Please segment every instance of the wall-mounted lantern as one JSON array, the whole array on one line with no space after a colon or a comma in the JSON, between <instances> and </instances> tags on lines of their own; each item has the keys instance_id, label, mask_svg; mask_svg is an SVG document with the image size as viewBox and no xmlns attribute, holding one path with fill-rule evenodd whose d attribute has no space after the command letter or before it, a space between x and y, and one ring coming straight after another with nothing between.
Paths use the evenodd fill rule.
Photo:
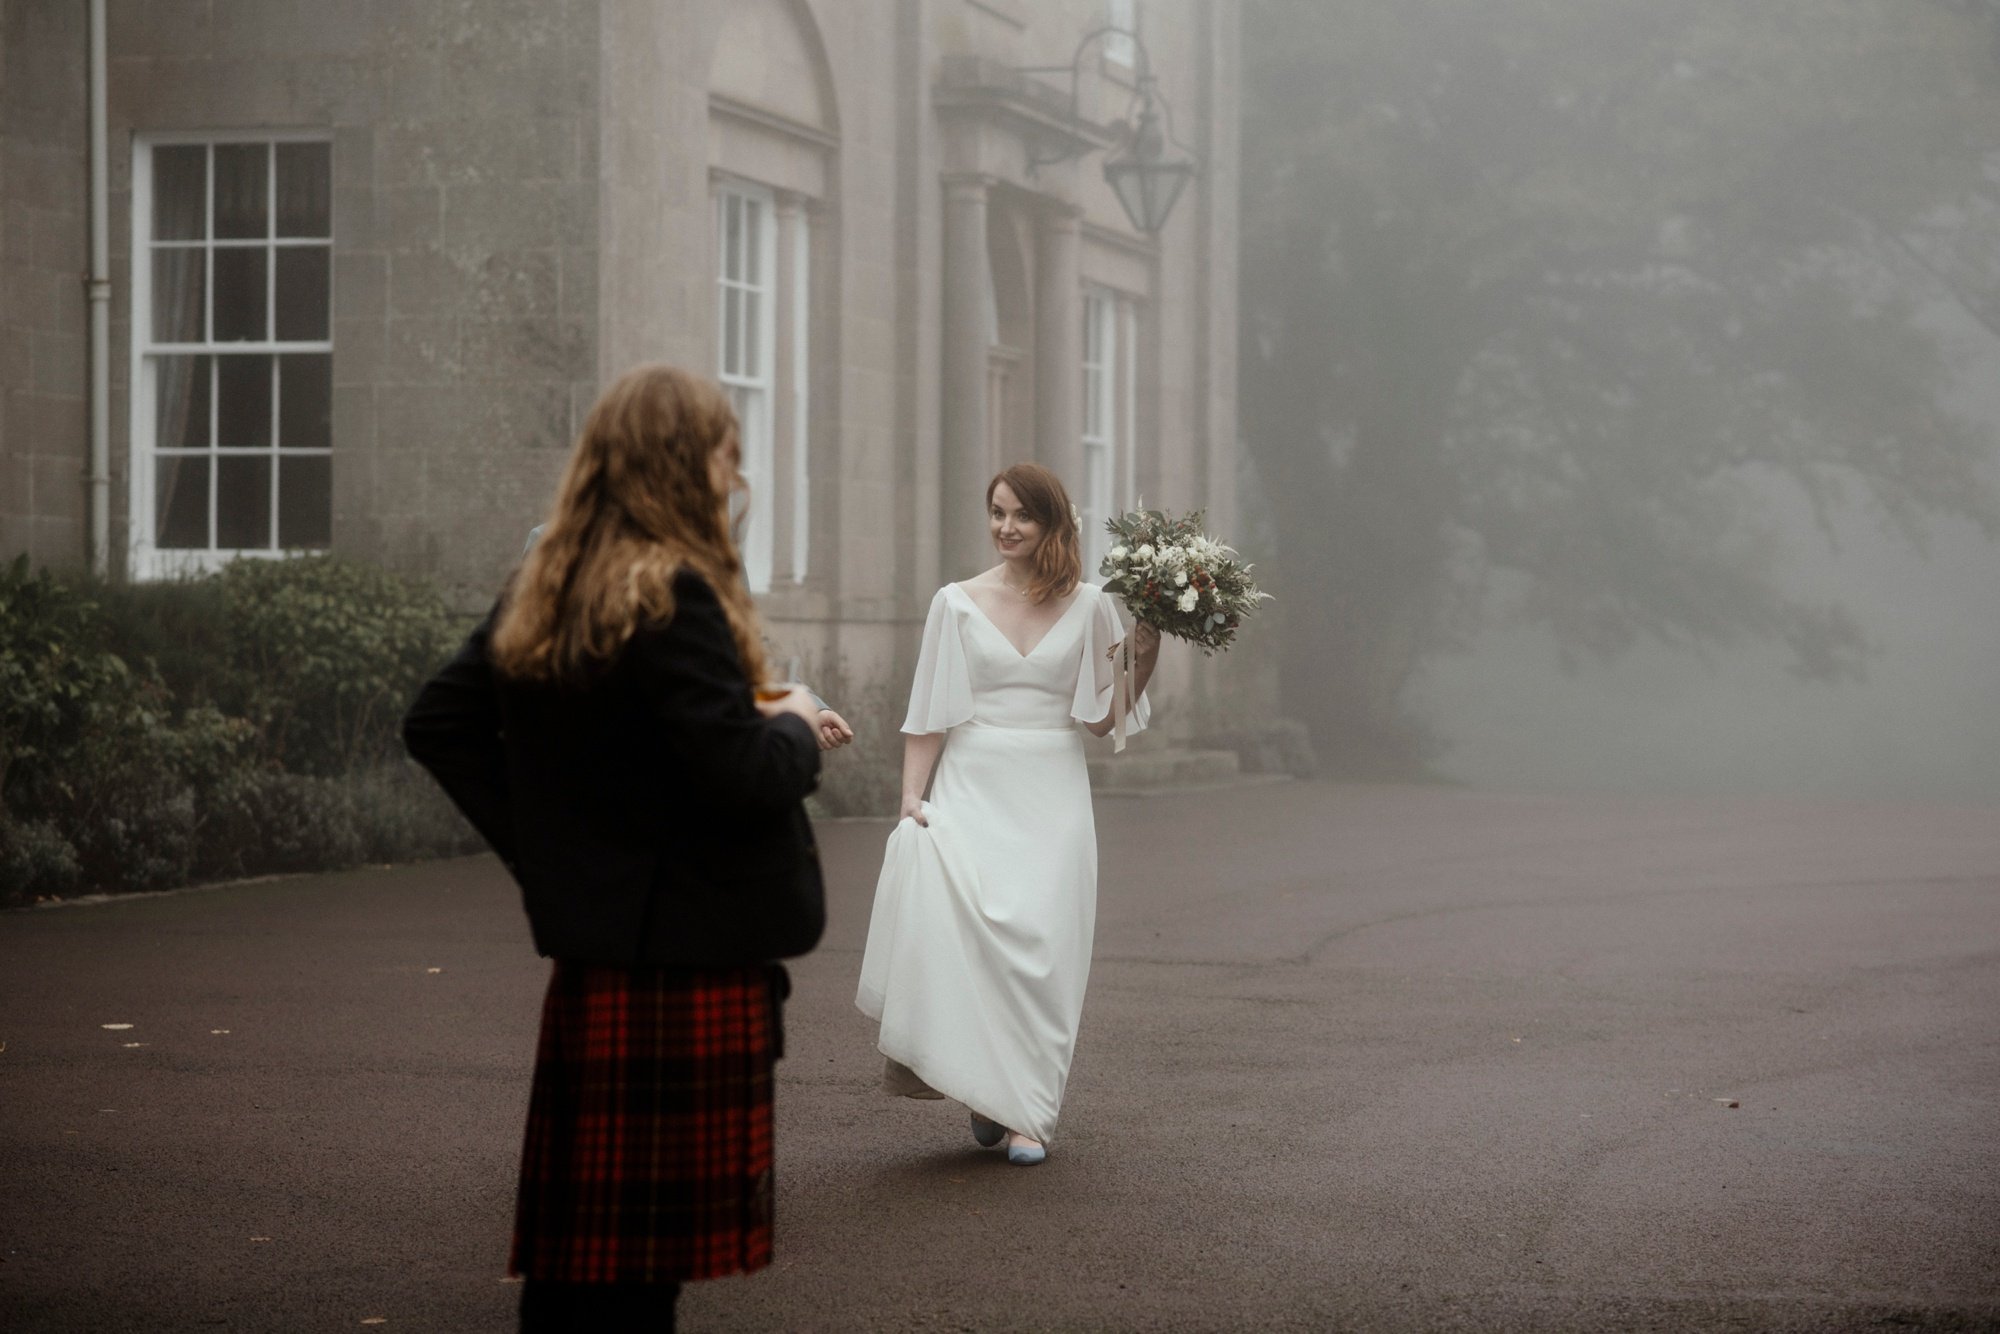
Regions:
<instances>
[{"instance_id":1,"label":"wall-mounted lantern","mask_svg":"<svg viewBox=\"0 0 2000 1334\"><path fill-rule=\"evenodd\" d=\"M1147 49L1135 30L1106 25L1081 38L1069 65L1061 67L1023 67L1016 70L1021 74L1067 73L1070 80L1070 116L1080 120L1079 67L1088 49L1114 35L1128 39L1135 57L1136 85L1127 119L1120 128L1122 143L1109 154L1102 171L1135 228L1151 236L1159 233L1188 182L1199 172L1193 156L1173 138L1170 106L1158 90ZM1078 155L1080 149L1030 161L1029 168Z\"/></svg>"}]
</instances>

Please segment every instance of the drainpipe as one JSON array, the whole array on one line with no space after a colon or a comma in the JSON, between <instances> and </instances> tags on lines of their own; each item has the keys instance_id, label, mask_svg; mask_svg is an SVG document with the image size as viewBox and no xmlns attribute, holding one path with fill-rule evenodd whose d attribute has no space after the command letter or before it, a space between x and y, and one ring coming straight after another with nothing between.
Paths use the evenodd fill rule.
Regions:
<instances>
[{"instance_id":1,"label":"drainpipe","mask_svg":"<svg viewBox=\"0 0 2000 1334\"><path fill-rule=\"evenodd\" d=\"M110 424L109 300L110 296L107 140L107 72L104 0L91 0L89 21L90 243L91 248L88 293L90 347L89 386L90 447L89 468L90 559L93 572L101 578L109 576Z\"/></svg>"}]
</instances>

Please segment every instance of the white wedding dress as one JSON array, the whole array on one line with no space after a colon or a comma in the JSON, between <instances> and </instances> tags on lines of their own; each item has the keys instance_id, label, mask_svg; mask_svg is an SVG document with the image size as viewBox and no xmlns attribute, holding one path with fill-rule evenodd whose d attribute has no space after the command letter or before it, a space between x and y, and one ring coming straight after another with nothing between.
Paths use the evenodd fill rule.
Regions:
<instances>
[{"instance_id":1,"label":"white wedding dress","mask_svg":"<svg viewBox=\"0 0 2000 1334\"><path fill-rule=\"evenodd\" d=\"M1080 1019L1094 934L1098 852L1080 723L1104 721L1113 705L1114 666L1107 652L1124 634L1112 597L1086 582L1046 636L1021 654L958 584L945 585L932 599L903 732L948 733L925 809L928 828L907 817L891 832L875 897L857 996L858 1008L880 1022L879 1050L935 1091L1044 1144L1053 1139ZM1127 731L1143 729L1150 709L1141 695L1127 720Z\"/></svg>"}]
</instances>

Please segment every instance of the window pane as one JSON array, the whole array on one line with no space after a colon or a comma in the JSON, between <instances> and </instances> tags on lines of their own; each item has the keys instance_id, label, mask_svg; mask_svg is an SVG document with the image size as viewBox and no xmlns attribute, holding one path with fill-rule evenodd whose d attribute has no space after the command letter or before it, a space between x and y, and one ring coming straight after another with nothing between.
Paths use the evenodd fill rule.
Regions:
<instances>
[{"instance_id":1,"label":"window pane","mask_svg":"<svg viewBox=\"0 0 2000 1334\"><path fill-rule=\"evenodd\" d=\"M743 204L744 215L743 238L744 251L743 266L746 282L753 286L761 284L762 280L761 272L763 215L762 205L758 200L744 199Z\"/></svg>"},{"instance_id":2,"label":"window pane","mask_svg":"<svg viewBox=\"0 0 2000 1334\"><path fill-rule=\"evenodd\" d=\"M152 240L200 240L205 236L207 191L206 185L207 149L205 145L156 146L152 153Z\"/></svg>"},{"instance_id":3,"label":"window pane","mask_svg":"<svg viewBox=\"0 0 2000 1334\"><path fill-rule=\"evenodd\" d=\"M280 357L279 400L279 447L293 449L330 448L331 356L323 354L293 354Z\"/></svg>"},{"instance_id":4,"label":"window pane","mask_svg":"<svg viewBox=\"0 0 2000 1334\"><path fill-rule=\"evenodd\" d=\"M155 514L156 544L161 549L183 550L208 548L209 459L205 457L169 456L156 458Z\"/></svg>"},{"instance_id":5,"label":"window pane","mask_svg":"<svg viewBox=\"0 0 2000 1334\"><path fill-rule=\"evenodd\" d=\"M284 549L323 548L331 544L331 456L285 456L280 461L279 484L278 545Z\"/></svg>"},{"instance_id":6,"label":"window pane","mask_svg":"<svg viewBox=\"0 0 2000 1334\"><path fill-rule=\"evenodd\" d=\"M210 443L210 404L211 358L204 355L159 356L156 360L156 408L155 441L158 448L206 448Z\"/></svg>"},{"instance_id":7,"label":"window pane","mask_svg":"<svg viewBox=\"0 0 2000 1334\"><path fill-rule=\"evenodd\" d=\"M216 458L217 475L216 548L223 550L249 550L268 549L270 545L271 479L272 458L268 455L223 455Z\"/></svg>"},{"instance_id":8,"label":"window pane","mask_svg":"<svg viewBox=\"0 0 2000 1334\"><path fill-rule=\"evenodd\" d=\"M266 272L267 251L262 247L218 249L214 251L213 342L264 341L268 336Z\"/></svg>"},{"instance_id":9,"label":"window pane","mask_svg":"<svg viewBox=\"0 0 2000 1334\"><path fill-rule=\"evenodd\" d=\"M271 356L226 356L218 359L218 400L216 445L223 449L268 448L271 442Z\"/></svg>"},{"instance_id":10,"label":"window pane","mask_svg":"<svg viewBox=\"0 0 2000 1334\"><path fill-rule=\"evenodd\" d=\"M155 248L152 257L152 341L159 343L192 343L206 341L204 320L205 298L206 252L198 248Z\"/></svg>"},{"instance_id":11,"label":"window pane","mask_svg":"<svg viewBox=\"0 0 2000 1334\"><path fill-rule=\"evenodd\" d=\"M762 302L754 291L743 294L743 318L742 373L751 378L763 377L761 333L762 313Z\"/></svg>"},{"instance_id":12,"label":"window pane","mask_svg":"<svg viewBox=\"0 0 2000 1334\"><path fill-rule=\"evenodd\" d=\"M739 288L725 287L723 293L722 369L725 374L733 375L741 373L740 350L742 314L742 294Z\"/></svg>"},{"instance_id":13,"label":"window pane","mask_svg":"<svg viewBox=\"0 0 2000 1334\"><path fill-rule=\"evenodd\" d=\"M276 146L277 190L277 235L283 237L326 237L331 235L330 210L330 144L321 143L281 143Z\"/></svg>"},{"instance_id":14,"label":"window pane","mask_svg":"<svg viewBox=\"0 0 2000 1334\"><path fill-rule=\"evenodd\" d=\"M284 247L276 250L276 339L283 341L324 341L328 336L329 281L330 247L312 246L308 247Z\"/></svg>"},{"instance_id":15,"label":"window pane","mask_svg":"<svg viewBox=\"0 0 2000 1334\"><path fill-rule=\"evenodd\" d=\"M218 238L262 238L269 235L268 196L269 145L261 144L217 144L214 155L215 171L214 236Z\"/></svg>"},{"instance_id":16,"label":"window pane","mask_svg":"<svg viewBox=\"0 0 2000 1334\"><path fill-rule=\"evenodd\" d=\"M741 275L741 199L733 194L726 194L722 197L724 213L724 242L723 277L736 280Z\"/></svg>"}]
</instances>

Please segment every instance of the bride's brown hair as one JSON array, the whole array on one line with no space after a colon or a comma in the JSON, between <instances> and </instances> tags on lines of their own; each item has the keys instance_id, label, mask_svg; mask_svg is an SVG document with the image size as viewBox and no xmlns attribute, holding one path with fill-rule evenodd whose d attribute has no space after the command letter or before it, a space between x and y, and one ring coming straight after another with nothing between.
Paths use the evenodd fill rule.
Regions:
<instances>
[{"instance_id":1,"label":"bride's brown hair","mask_svg":"<svg viewBox=\"0 0 2000 1334\"><path fill-rule=\"evenodd\" d=\"M683 568L702 575L721 602L748 682L762 681L765 670L757 612L741 580L740 557L729 535L726 495L715 490L709 461L739 429L729 400L714 382L674 367L648 364L628 372L606 390L591 411L573 451L544 530L511 583L490 642L495 670L513 679L582 684L613 659L641 624L666 622L674 615L673 579Z\"/></svg>"},{"instance_id":2,"label":"bride's brown hair","mask_svg":"<svg viewBox=\"0 0 2000 1334\"><path fill-rule=\"evenodd\" d=\"M1072 504L1060 479L1050 470L1036 463L1023 463L1010 466L993 477L985 491L989 514L997 486L1005 481L1029 517L1042 528L1043 536L1033 558L1033 574L1026 592L1034 603L1068 595L1081 582L1080 538Z\"/></svg>"}]
</instances>

